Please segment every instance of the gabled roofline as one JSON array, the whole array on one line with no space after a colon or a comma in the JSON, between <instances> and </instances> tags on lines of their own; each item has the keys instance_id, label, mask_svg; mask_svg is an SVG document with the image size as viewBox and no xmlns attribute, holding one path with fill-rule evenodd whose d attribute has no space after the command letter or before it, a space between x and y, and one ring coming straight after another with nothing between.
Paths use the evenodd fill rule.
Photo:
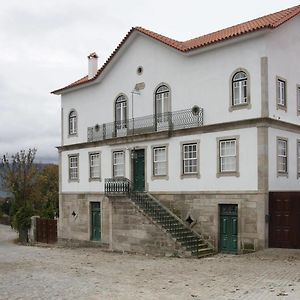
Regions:
<instances>
[{"instance_id":1,"label":"gabled roofline","mask_svg":"<svg viewBox=\"0 0 300 300\"><path fill-rule=\"evenodd\" d=\"M184 42L175 40L140 27L133 27L126 35L99 70L97 72L94 77L90 79L86 76L60 89L50 92L57 95L86 86L93 84L98 77L102 74L113 59L119 51L134 33L139 33L149 38L151 38L172 48L182 53L186 53L218 43L226 41L246 34L255 32L264 29L275 29L299 14L300 14L300 5L299 5L268 15L230 27L205 35Z\"/></svg>"}]
</instances>

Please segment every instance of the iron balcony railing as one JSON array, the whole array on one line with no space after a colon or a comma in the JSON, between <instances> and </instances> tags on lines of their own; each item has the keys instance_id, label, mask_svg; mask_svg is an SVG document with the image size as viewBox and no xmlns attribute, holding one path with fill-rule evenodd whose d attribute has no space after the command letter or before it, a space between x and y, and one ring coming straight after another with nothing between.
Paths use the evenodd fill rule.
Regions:
<instances>
[{"instance_id":1,"label":"iron balcony railing","mask_svg":"<svg viewBox=\"0 0 300 300\"><path fill-rule=\"evenodd\" d=\"M97 124L92 127L88 127L87 138L88 142L99 141L119 137L129 136L164 131L169 131L182 129L199 127L203 125L203 109L196 107L190 109L147 116L129 119L125 121L114 122L102 124L101 125Z\"/></svg>"},{"instance_id":2,"label":"iron balcony railing","mask_svg":"<svg viewBox=\"0 0 300 300\"><path fill-rule=\"evenodd\" d=\"M106 178L105 181L104 186L105 194L109 196L129 196L131 192L132 188L132 185L130 180L124 177L119 177L115 178Z\"/></svg>"}]
</instances>

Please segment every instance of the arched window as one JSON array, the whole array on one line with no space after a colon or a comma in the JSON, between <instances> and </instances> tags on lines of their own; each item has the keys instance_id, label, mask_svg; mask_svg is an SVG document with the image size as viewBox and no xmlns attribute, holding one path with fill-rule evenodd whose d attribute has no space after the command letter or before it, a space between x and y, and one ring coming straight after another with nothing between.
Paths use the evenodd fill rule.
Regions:
<instances>
[{"instance_id":1,"label":"arched window","mask_svg":"<svg viewBox=\"0 0 300 300\"><path fill-rule=\"evenodd\" d=\"M169 111L170 92L169 88L165 85L162 85L158 87L155 92L155 115L157 119L157 122L162 122L166 121L167 117L166 113Z\"/></svg>"},{"instance_id":2,"label":"arched window","mask_svg":"<svg viewBox=\"0 0 300 300\"><path fill-rule=\"evenodd\" d=\"M238 71L233 75L232 80L232 105L234 106L241 105L249 103L249 98L248 100L249 95L248 90L248 77L245 71Z\"/></svg>"},{"instance_id":3,"label":"arched window","mask_svg":"<svg viewBox=\"0 0 300 300\"><path fill-rule=\"evenodd\" d=\"M127 100L125 96L123 95L121 95L116 99L115 104L115 115L116 129L122 129L127 127Z\"/></svg>"},{"instance_id":4,"label":"arched window","mask_svg":"<svg viewBox=\"0 0 300 300\"><path fill-rule=\"evenodd\" d=\"M75 110L72 110L69 114L69 135L73 135L77 134L77 114Z\"/></svg>"}]
</instances>

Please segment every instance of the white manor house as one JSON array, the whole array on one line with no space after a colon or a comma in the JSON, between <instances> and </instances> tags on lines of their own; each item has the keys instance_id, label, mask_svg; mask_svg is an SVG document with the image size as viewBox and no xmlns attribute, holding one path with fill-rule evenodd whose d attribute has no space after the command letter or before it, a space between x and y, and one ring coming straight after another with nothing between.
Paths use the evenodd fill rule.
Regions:
<instances>
[{"instance_id":1,"label":"white manor house","mask_svg":"<svg viewBox=\"0 0 300 300\"><path fill-rule=\"evenodd\" d=\"M61 144L59 148L60 184L60 213L58 233L60 240L105 245L113 250L158 254L205 256L214 252L243 253L269 247L300 248L300 5L282 11L190 40L181 42L139 27L132 28L99 70L97 64L97 53L88 55L88 75L67 86L51 92L61 96Z\"/></svg>"}]
</instances>

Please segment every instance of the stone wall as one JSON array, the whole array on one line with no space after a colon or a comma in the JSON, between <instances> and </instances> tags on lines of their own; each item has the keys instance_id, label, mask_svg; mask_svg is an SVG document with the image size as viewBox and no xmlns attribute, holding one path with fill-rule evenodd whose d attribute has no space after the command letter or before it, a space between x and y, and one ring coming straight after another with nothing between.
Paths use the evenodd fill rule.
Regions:
<instances>
[{"instance_id":1,"label":"stone wall","mask_svg":"<svg viewBox=\"0 0 300 300\"><path fill-rule=\"evenodd\" d=\"M192 228L201 234L213 244L216 249L218 249L219 237L219 204L238 204L238 249L239 253L245 253L251 251L256 251L265 248L266 244L265 203L265 194L261 193L220 193L190 193L174 194L166 193L152 194L184 221L190 216L194 221Z\"/></svg>"},{"instance_id":2,"label":"stone wall","mask_svg":"<svg viewBox=\"0 0 300 300\"><path fill-rule=\"evenodd\" d=\"M150 254L155 255L186 255L179 246L167 233L163 232L159 226L154 224L151 220L135 207L129 199L123 198L112 198L112 205L112 248L115 250Z\"/></svg>"},{"instance_id":3,"label":"stone wall","mask_svg":"<svg viewBox=\"0 0 300 300\"><path fill-rule=\"evenodd\" d=\"M163 232L159 226L154 224L151 220L135 207L129 199L123 198L114 198L108 199L102 195L90 194L62 194L60 197L60 215L58 229L58 237L60 242L66 244L74 246L90 246L90 202L101 202L101 241L94 244L109 244L109 248L112 250L133 252L156 255L188 255L180 247L167 233Z\"/></svg>"},{"instance_id":4,"label":"stone wall","mask_svg":"<svg viewBox=\"0 0 300 300\"><path fill-rule=\"evenodd\" d=\"M61 194L60 197L60 213L58 225L58 238L66 240L89 241L91 236L90 229L90 202L100 202L101 204L102 217L101 222L101 243L109 243L109 206L108 199L100 194ZM74 216L73 211L75 214Z\"/></svg>"}]
</instances>

